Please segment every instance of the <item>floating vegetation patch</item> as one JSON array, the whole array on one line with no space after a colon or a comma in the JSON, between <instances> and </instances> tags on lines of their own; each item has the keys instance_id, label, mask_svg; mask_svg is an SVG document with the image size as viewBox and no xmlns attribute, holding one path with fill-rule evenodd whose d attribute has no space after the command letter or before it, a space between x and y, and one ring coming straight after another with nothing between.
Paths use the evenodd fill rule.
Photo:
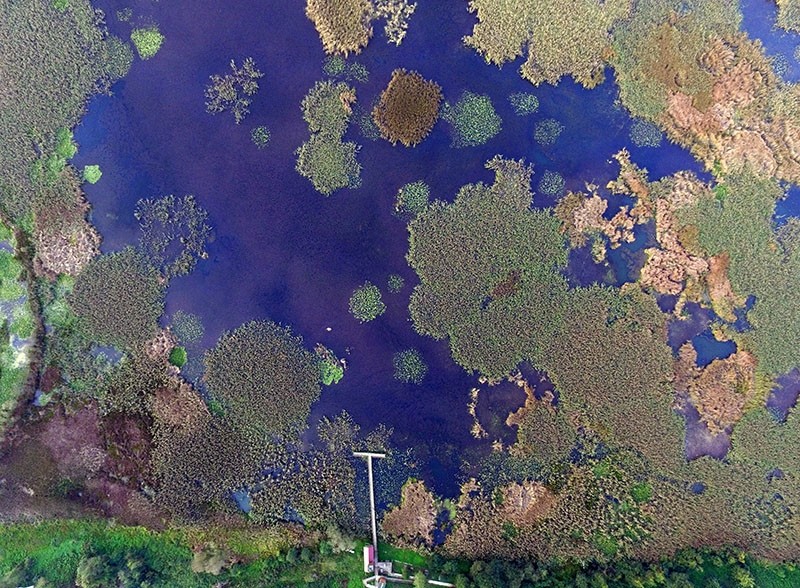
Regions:
<instances>
[{"instance_id":1,"label":"floating vegetation patch","mask_svg":"<svg viewBox=\"0 0 800 588\"><path fill-rule=\"evenodd\" d=\"M257 126L252 129L250 134L251 140L255 146L259 149L263 149L270 143L271 134L267 127L263 126Z\"/></svg>"},{"instance_id":2,"label":"floating vegetation patch","mask_svg":"<svg viewBox=\"0 0 800 588\"><path fill-rule=\"evenodd\" d=\"M419 143L429 134L437 119L442 95L440 86L434 82L424 79L418 72L409 72L403 69L395 69L387 87L382 93L378 102L373 111L373 117L384 138L395 144L399 141L406 146L413 146Z\"/></svg>"},{"instance_id":3,"label":"floating vegetation patch","mask_svg":"<svg viewBox=\"0 0 800 588\"><path fill-rule=\"evenodd\" d=\"M144 60L150 59L156 55L160 49L164 41L164 37L156 26L152 26L145 28L139 28L132 30L130 37L135 47L140 58Z\"/></svg>"},{"instance_id":4,"label":"floating vegetation patch","mask_svg":"<svg viewBox=\"0 0 800 588\"><path fill-rule=\"evenodd\" d=\"M311 181L315 189L326 196L339 189L347 187L355 188L360 184L361 166L355 158L360 148L356 143L342 141L352 114L352 105L355 101L355 90L343 82L336 83L328 80L316 83L302 101L303 116L311 133L311 137L296 150L297 157L296 170Z\"/></svg>"},{"instance_id":5,"label":"floating vegetation patch","mask_svg":"<svg viewBox=\"0 0 800 588\"><path fill-rule=\"evenodd\" d=\"M349 62L339 55L331 55L326 58L323 64L323 72L330 77L343 79L347 81L356 81L362 83L366 83L369 78L369 72L363 64L354 61Z\"/></svg>"},{"instance_id":6,"label":"floating vegetation patch","mask_svg":"<svg viewBox=\"0 0 800 588\"><path fill-rule=\"evenodd\" d=\"M248 57L243 62L241 67L238 67L233 59L230 63L231 73L223 75L214 74L210 76L210 82L205 88L206 110L213 114L229 111L233 114L236 124L240 123L249 112L249 107L252 101L251 97L255 95L259 88L258 79L264 75L256 66L252 57Z\"/></svg>"},{"instance_id":7,"label":"floating vegetation patch","mask_svg":"<svg viewBox=\"0 0 800 588\"><path fill-rule=\"evenodd\" d=\"M377 286L368 281L354 291L349 300L349 308L352 315L361 322L367 322L375 319L386 311L386 307L382 300L381 293Z\"/></svg>"},{"instance_id":8,"label":"floating vegetation patch","mask_svg":"<svg viewBox=\"0 0 800 588\"><path fill-rule=\"evenodd\" d=\"M536 85L545 82L556 84L563 75L570 75L579 83L588 88L598 85L603 79L604 61L609 57L610 31L616 22L628 16L631 8L630 0L607 0L603 2L596 0L524 0L517 2L489 0L470 0L469 11L477 13L478 23L474 26L472 34L463 39L466 44L478 50L490 64L502 65L521 56L527 49L527 58L520 70L523 77Z\"/></svg>"},{"instance_id":9,"label":"floating vegetation patch","mask_svg":"<svg viewBox=\"0 0 800 588\"><path fill-rule=\"evenodd\" d=\"M558 121L551 118L547 118L537 123L534 132L534 138L537 143L543 147L553 145L564 130L564 126Z\"/></svg>"},{"instance_id":10,"label":"floating vegetation patch","mask_svg":"<svg viewBox=\"0 0 800 588\"><path fill-rule=\"evenodd\" d=\"M535 113L539 107L539 101L536 95L531 93L518 92L520 93L514 93L509 96L509 101L516 114L520 116L525 116Z\"/></svg>"},{"instance_id":11,"label":"floating vegetation patch","mask_svg":"<svg viewBox=\"0 0 800 588\"><path fill-rule=\"evenodd\" d=\"M138 200L134 215L142 232L140 240L141 246L153 263L158 266L165 278L170 279L175 276L189 274L194 268L198 259L204 259L208 256L205 247L211 236L211 228L207 223L208 213L198 205L194 196L188 195L177 198L171 194L160 198Z\"/></svg>"},{"instance_id":12,"label":"floating vegetation patch","mask_svg":"<svg viewBox=\"0 0 800 588\"><path fill-rule=\"evenodd\" d=\"M172 331L181 343L189 344L198 342L202 339L204 332L204 328L201 320L199 316L191 313L187 313L181 310L177 310L173 315L171 321Z\"/></svg>"},{"instance_id":13,"label":"floating vegetation patch","mask_svg":"<svg viewBox=\"0 0 800 588\"><path fill-rule=\"evenodd\" d=\"M659 128L654 124L648 121L637 119L632 124L630 132L630 139L637 147L659 147L663 140L663 134Z\"/></svg>"},{"instance_id":14,"label":"floating vegetation patch","mask_svg":"<svg viewBox=\"0 0 800 588\"><path fill-rule=\"evenodd\" d=\"M396 215L409 219L423 212L429 204L430 196L430 188L424 181L417 181L405 185L399 190L395 198L394 210Z\"/></svg>"},{"instance_id":15,"label":"floating vegetation patch","mask_svg":"<svg viewBox=\"0 0 800 588\"><path fill-rule=\"evenodd\" d=\"M394 354L392 360L394 372L394 378L402 382L417 384L421 383L428 372L428 367L418 350L414 349L408 349Z\"/></svg>"},{"instance_id":16,"label":"floating vegetation patch","mask_svg":"<svg viewBox=\"0 0 800 588\"><path fill-rule=\"evenodd\" d=\"M537 186L538 191L543 194L550 196L558 195L564 190L565 182L563 176L557 172L549 170L546 170L543 174Z\"/></svg>"},{"instance_id":17,"label":"floating vegetation patch","mask_svg":"<svg viewBox=\"0 0 800 588\"><path fill-rule=\"evenodd\" d=\"M82 174L84 180L90 184L94 184L98 182L102 175L102 172L99 165L85 165Z\"/></svg>"},{"instance_id":18,"label":"floating vegetation patch","mask_svg":"<svg viewBox=\"0 0 800 588\"><path fill-rule=\"evenodd\" d=\"M221 404L225 418L241 431L257 435L285 435L302 427L309 414L311 404L319 397L319 372L315 355L303 347L301 338L294 336L290 330L269 321L252 321L224 334L213 349L207 352L204 360L206 367L205 380L211 396Z\"/></svg>"},{"instance_id":19,"label":"floating vegetation patch","mask_svg":"<svg viewBox=\"0 0 800 588\"><path fill-rule=\"evenodd\" d=\"M395 294L401 292L405 285L405 280L401 275L397 274L390 274L387 279L387 288L390 293Z\"/></svg>"},{"instance_id":20,"label":"floating vegetation patch","mask_svg":"<svg viewBox=\"0 0 800 588\"><path fill-rule=\"evenodd\" d=\"M163 311L164 297L164 287L158 272L144 255L129 247L119 252L99 256L89 263L80 274L68 299L71 308L84 323L89 332L98 342L123 347L133 347L154 336L158 328L158 320Z\"/></svg>"},{"instance_id":21,"label":"floating vegetation patch","mask_svg":"<svg viewBox=\"0 0 800 588\"><path fill-rule=\"evenodd\" d=\"M442 118L452 125L452 146L457 147L465 147L482 145L499 133L501 129L502 120L496 112L488 95L480 95L466 90L456 104L452 106L445 102L442 111Z\"/></svg>"},{"instance_id":22,"label":"floating vegetation patch","mask_svg":"<svg viewBox=\"0 0 800 588\"><path fill-rule=\"evenodd\" d=\"M338 53L346 56L350 53L358 53L368 44L373 32L371 23L373 6L370 0L307 0L305 9L307 17L313 22L322 42L324 50L328 53Z\"/></svg>"}]
</instances>

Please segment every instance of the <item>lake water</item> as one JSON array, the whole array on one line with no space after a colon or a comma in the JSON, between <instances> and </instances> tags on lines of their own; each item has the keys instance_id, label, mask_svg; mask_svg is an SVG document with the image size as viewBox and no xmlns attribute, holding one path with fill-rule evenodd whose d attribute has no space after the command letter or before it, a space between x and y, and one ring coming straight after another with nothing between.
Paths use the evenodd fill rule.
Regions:
<instances>
[{"instance_id":1,"label":"lake water","mask_svg":"<svg viewBox=\"0 0 800 588\"><path fill-rule=\"evenodd\" d=\"M535 89L516 74L521 61L496 69L460 42L475 22L462 0L420 1L401 47L386 44L380 24L370 45L357 59L371 72L368 84L355 84L359 103L366 108L385 86L395 68L415 69L441 85L446 99L453 103L465 89L490 95L503 122L502 133L481 147L452 149L446 123L440 121L422 145L409 149L363 138L353 123L346 138L361 143L362 187L323 197L295 169L294 150L309 136L298 105L314 82L323 78L324 51L300 0L268 3L252 1L191 3L99 0L112 32L127 38L132 25L157 23L166 40L159 54L145 63L137 59L128 77L113 87L114 96L93 99L75 137L80 146L75 165L100 164L104 177L95 185L86 185L94 222L104 236L103 251L117 250L139 239L133 213L137 199L170 194L193 194L208 213L216 234L207 259L191 275L172 280L167 299L167 316L179 310L201 315L206 331L198 349L211 347L222 333L249 320L268 318L291 326L308 344L323 343L349 362L341 383L325 389L311 420L347 410L366 431L382 422L394 428L397 445L417 448L426 458L423 473L440 493L452 495L457 491L456 473L464 456L486 454L492 440L476 440L470 435L469 392L477 380L452 362L447 343L420 337L413 330L406 305L416 277L406 264L407 232L404 223L392 215L394 194L407 181L425 180L434 198L451 199L464 183L493 180L484 163L496 154L526 159L535 165L534 187L545 169L563 174L567 189L582 189L587 181L603 186L618 173L611 156L624 146L631 150L633 161L649 170L651 180L687 168L708 179L688 152L665 141L660 148L636 148L628 138L632 121L617 104L611 71L605 84L589 92L567 79L557 87L546 85ZM265 74L248 116L238 127L230 114L206 114L203 93L210 74L226 72L230 60L251 56ZM348 296L367 279L383 289L387 313L369 324L359 324L348 312ZM419 349L431 369L421 385L401 384L392 378L392 353L412 347ZM644 260L641 249L651 237L643 226L643 240L611 253L613 284L636 278ZM552 116L566 126L555 145L542 149L532 140L535 122ZM606 270L576 252L570 269L577 284L606 280ZM516 117L507 99L511 93L534 91L540 102L539 112L530 117ZM267 148L259 151L250 141L251 128L265 124L273 135ZM404 276L407 286L398 294L387 294L386 279L392 272ZM120 23L113 15L125 6L133 9L132 23ZM523 402L519 394L498 392L504 406ZM689 330L687 340L708 327L703 319ZM536 196L533 205L552 205L555 199Z\"/></svg>"}]
</instances>

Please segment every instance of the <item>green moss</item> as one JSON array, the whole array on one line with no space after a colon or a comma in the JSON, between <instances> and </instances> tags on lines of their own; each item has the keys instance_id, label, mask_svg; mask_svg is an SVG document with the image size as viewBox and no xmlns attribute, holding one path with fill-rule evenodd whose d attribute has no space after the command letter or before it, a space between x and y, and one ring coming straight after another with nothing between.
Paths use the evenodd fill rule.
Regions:
<instances>
[{"instance_id":1,"label":"green moss","mask_svg":"<svg viewBox=\"0 0 800 588\"><path fill-rule=\"evenodd\" d=\"M638 483L631 487L630 494L634 501L641 504L642 503L649 502L653 496L653 490L652 486L643 482L642 483Z\"/></svg>"},{"instance_id":2,"label":"green moss","mask_svg":"<svg viewBox=\"0 0 800 588\"><path fill-rule=\"evenodd\" d=\"M409 349L394 354L393 357L394 378L402 382L418 384L422 382L428 372L428 367L421 355L416 349Z\"/></svg>"},{"instance_id":3,"label":"green moss","mask_svg":"<svg viewBox=\"0 0 800 588\"><path fill-rule=\"evenodd\" d=\"M53 7L57 10L61 12L64 12L69 6L69 0L53 0Z\"/></svg>"},{"instance_id":4,"label":"green moss","mask_svg":"<svg viewBox=\"0 0 800 588\"><path fill-rule=\"evenodd\" d=\"M150 59L156 55L160 49L164 41L164 37L156 26L150 26L152 27L134 29L131 34L130 38L134 45L140 58L144 60Z\"/></svg>"},{"instance_id":5,"label":"green moss","mask_svg":"<svg viewBox=\"0 0 800 588\"><path fill-rule=\"evenodd\" d=\"M10 332L21 339L27 339L33 335L35 327L33 316L26 303L14 308L13 319L9 328Z\"/></svg>"},{"instance_id":6,"label":"green moss","mask_svg":"<svg viewBox=\"0 0 800 588\"><path fill-rule=\"evenodd\" d=\"M91 184L95 184L101 178L102 174L99 165L88 165L84 166L83 173L83 180Z\"/></svg>"},{"instance_id":7,"label":"green moss","mask_svg":"<svg viewBox=\"0 0 800 588\"><path fill-rule=\"evenodd\" d=\"M452 106L446 103L442 110L442 118L452 125L452 146L457 147L465 147L482 145L498 134L501 129L502 121L496 112L488 95L481 95L465 91L456 104Z\"/></svg>"},{"instance_id":8,"label":"green moss","mask_svg":"<svg viewBox=\"0 0 800 588\"><path fill-rule=\"evenodd\" d=\"M0 250L0 300L16 300L25 293L25 290L19 281L22 275L22 265L11 252Z\"/></svg>"},{"instance_id":9,"label":"green moss","mask_svg":"<svg viewBox=\"0 0 800 588\"><path fill-rule=\"evenodd\" d=\"M344 374L344 371L341 365L337 365L327 361L320 362L320 380L323 385L329 386L338 383L342 378Z\"/></svg>"},{"instance_id":10,"label":"green moss","mask_svg":"<svg viewBox=\"0 0 800 588\"><path fill-rule=\"evenodd\" d=\"M186 363L188 359L187 352L185 348L181 346L175 346L171 351L169 357L169 363L179 368L183 367Z\"/></svg>"},{"instance_id":11,"label":"green moss","mask_svg":"<svg viewBox=\"0 0 800 588\"><path fill-rule=\"evenodd\" d=\"M361 322L367 322L373 320L381 315L386 311L386 306L382 301L380 289L368 281L355 290L351 296L349 302L349 308L352 315Z\"/></svg>"}]
</instances>

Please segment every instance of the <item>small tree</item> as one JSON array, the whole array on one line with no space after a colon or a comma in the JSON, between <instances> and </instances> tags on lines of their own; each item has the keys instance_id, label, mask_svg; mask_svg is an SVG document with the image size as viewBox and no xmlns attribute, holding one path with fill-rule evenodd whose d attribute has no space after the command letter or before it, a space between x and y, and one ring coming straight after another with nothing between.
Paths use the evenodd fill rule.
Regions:
<instances>
[{"instance_id":1,"label":"small tree","mask_svg":"<svg viewBox=\"0 0 800 588\"><path fill-rule=\"evenodd\" d=\"M413 588L426 588L428 579L424 572L421 570L415 572L413 583Z\"/></svg>"}]
</instances>

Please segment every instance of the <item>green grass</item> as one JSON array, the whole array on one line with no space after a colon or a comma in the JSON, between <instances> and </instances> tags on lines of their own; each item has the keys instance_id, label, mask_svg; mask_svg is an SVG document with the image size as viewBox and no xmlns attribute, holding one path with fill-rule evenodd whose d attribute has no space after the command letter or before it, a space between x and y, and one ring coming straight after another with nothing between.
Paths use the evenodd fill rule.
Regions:
<instances>
[{"instance_id":1,"label":"green grass","mask_svg":"<svg viewBox=\"0 0 800 588\"><path fill-rule=\"evenodd\" d=\"M151 27L135 29L131 32L131 39L141 59L146 60L151 58L157 54L161 47L164 41L164 37L156 26Z\"/></svg>"}]
</instances>

